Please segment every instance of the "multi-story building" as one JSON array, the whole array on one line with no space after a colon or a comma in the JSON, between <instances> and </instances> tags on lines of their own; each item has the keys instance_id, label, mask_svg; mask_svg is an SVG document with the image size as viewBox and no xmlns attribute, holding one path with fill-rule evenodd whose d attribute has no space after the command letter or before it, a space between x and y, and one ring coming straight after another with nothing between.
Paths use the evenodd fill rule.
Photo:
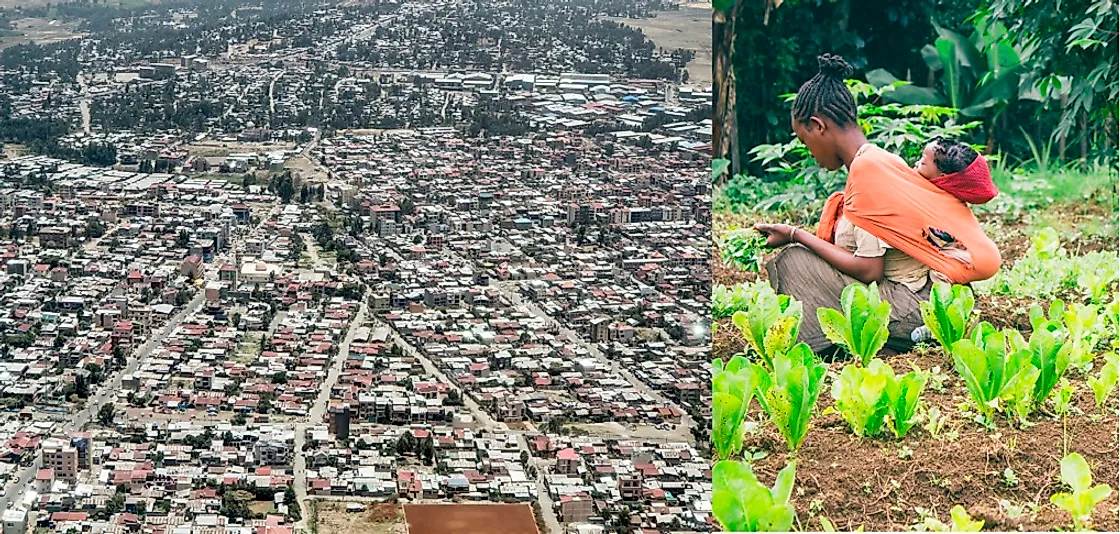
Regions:
<instances>
[{"instance_id":1,"label":"multi-story building","mask_svg":"<svg viewBox=\"0 0 1120 534\"><path fill-rule=\"evenodd\" d=\"M60 439L52 438L45 441L42 447L43 468L52 470L56 479L68 481L76 481L79 470L79 456L77 448Z\"/></svg>"}]
</instances>

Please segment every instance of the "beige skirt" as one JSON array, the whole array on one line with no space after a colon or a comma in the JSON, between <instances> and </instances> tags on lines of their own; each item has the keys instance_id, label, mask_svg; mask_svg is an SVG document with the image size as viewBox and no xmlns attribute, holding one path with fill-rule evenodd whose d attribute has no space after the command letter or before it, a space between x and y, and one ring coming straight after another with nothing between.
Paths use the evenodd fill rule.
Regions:
<instances>
[{"instance_id":1,"label":"beige skirt","mask_svg":"<svg viewBox=\"0 0 1120 534\"><path fill-rule=\"evenodd\" d=\"M827 353L835 351L833 343L824 336L817 318L817 308L841 309L840 298L843 289L857 280L840 272L803 245L791 245L782 249L765 264L770 283L777 293L789 295L803 304L804 315L798 340L807 343L816 353ZM881 298L891 304L890 332L886 347L897 352L905 352L913 347L911 332L923 324L920 311L920 302L928 300L931 285L928 281L920 291L914 292L903 284L887 280L879 280L878 287Z\"/></svg>"}]
</instances>

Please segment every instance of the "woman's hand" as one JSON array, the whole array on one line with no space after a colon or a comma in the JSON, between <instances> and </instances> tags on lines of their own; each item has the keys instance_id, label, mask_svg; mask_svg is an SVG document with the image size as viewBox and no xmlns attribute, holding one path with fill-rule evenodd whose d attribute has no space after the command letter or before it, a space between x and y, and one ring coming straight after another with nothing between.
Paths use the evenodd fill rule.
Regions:
<instances>
[{"instance_id":1,"label":"woman's hand","mask_svg":"<svg viewBox=\"0 0 1120 534\"><path fill-rule=\"evenodd\" d=\"M783 224L755 224L753 228L766 236L766 246L773 248L779 247L792 242L793 238L793 234L796 229L794 226Z\"/></svg>"}]
</instances>

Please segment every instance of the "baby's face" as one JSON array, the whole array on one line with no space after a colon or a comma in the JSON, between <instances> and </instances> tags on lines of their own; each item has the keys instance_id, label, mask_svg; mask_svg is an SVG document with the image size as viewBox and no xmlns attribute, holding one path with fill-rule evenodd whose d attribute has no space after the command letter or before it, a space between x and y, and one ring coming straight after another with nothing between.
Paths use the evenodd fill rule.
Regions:
<instances>
[{"instance_id":1,"label":"baby's face","mask_svg":"<svg viewBox=\"0 0 1120 534\"><path fill-rule=\"evenodd\" d=\"M935 159L933 145L931 144L925 147L921 156L915 164L914 169L925 179L930 180L944 174L940 172L935 163Z\"/></svg>"}]
</instances>

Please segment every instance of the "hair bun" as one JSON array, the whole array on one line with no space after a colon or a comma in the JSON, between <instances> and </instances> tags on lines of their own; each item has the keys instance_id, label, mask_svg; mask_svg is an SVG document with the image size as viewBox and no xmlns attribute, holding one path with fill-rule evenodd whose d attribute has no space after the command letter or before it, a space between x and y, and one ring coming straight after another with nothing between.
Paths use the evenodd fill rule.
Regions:
<instances>
[{"instance_id":1,"label":"hair bun","mask_svg":"<svg viewBox=\"0 0 1120 534\"><path fill-rule=\"evenodd\" d=\"M849 77L853 74L854 70L852 66L840 56L826 53L818 56L818 60L819 72L827 77L843 80Z\"/></svg>"}]
</instances>

